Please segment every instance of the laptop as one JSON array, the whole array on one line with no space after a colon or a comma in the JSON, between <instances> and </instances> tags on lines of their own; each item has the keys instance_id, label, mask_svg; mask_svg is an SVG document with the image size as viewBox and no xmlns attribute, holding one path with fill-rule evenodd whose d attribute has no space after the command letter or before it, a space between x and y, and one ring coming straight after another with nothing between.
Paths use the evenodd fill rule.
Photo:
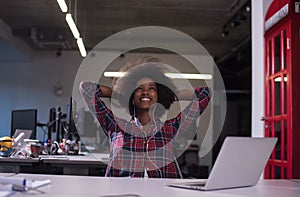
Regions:
<instances>
[{"instance_id":1,"label":"laptop","mask_svg":"<svg viewBox=\"0 0 300 197\"><path fill-rule=\"evenodd\" d=\"M240 137L226 137L217 158L209 176L207 180L201 181L187 181L178 183L174 183L168 184L168 186L189 189L205 191L211 190L224 189L246 187L250 186L254 186L258 181L261 175L275 145L277 138L262 138Z\"/></svg>"}]
</instances>

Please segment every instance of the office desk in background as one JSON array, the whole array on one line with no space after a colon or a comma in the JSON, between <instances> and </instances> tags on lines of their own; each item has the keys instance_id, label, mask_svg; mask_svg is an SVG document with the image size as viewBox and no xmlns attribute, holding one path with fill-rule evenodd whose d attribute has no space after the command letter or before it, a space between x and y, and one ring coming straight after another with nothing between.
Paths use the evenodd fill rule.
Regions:
<instances>
[{"instance_id":1,"label":"office desk in background","mask_svg":"<svg viewBox=\"0 0 300 197\"><path fill-rule=\"evenodd\" d=\"M0 157L0 173L27 173L46 174L69 175L95 176L104 176L106 169L106 164L108 160L108 154L93 154L81 155L43 155L38 158L19 159L15 158L10 158Z\"/></svg>"},{"instance_id":2,"label":"office desk in background","mask_svg":"<svg viewBox=\"0 0 300 197\"><path fill-rule=\"evenodd\" d=\"M16 173L25 172L29 170L38 168L39 164L39 158L28 158L24 159L18 158L0 157L0 173Z\"/></svg>"},{"instance_id":3,"label":"office desk in background","mask_svg":"<svg viewBox=\"0 0 300 197\"><path fill-rule=\"evenodd\" d=\"M44 192L43 196L70 196L74 197L79 196L99 196L97 197L106 196L122 196L142 197L165 196L180 197L184 196L193 197L225 197L240 196L263 197L300 197L300 183L292 180L260 180L256 186L243 188L209 191L199 191L176 188L165 186L169 183L174 182L188 181L181 179L154 179L132 178L117 178L99 177L77 176L41 175L31 174L18 174L14 177L21 177L30 180L43 180L50 179L52 183L39 189ZM41 193L34 191L29 191L17 194L17 195L24 196L41 195Z\"/></svg>"},{"instance_id":4,"label":"office desk in background","mask_svg":"<svg viewBox=\"0 0 300 197\"><path fill-rule=\"evenodd\" d=\"M61 155L55 156L51 155L41 156L40 158L43 163L43 164L48 165L53 168L57 168L62 170L62 174L64 175L68 175L97 176L104 176L105 174L106 168L106 164L108 161L109 154L95 154L91 153L93 154L81 155Z\"/></svg>"}]
</instances>

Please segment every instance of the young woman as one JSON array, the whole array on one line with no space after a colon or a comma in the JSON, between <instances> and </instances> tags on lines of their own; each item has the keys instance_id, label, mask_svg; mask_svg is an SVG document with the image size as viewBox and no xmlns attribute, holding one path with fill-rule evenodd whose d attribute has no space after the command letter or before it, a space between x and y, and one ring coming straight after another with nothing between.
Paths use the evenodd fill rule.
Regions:
<instances>
[{"instance_id":1,"label":"young woman","mask_svg":"<svg viewBox=\"0 0 300 197\"><path fill-rule=\"evenodd\" d=\"M171 79L164 75L165 72L162 64L155 62L147 62L130 69L125 76L119 79L113 89L91 82L82 82L80 86L80 90L83 97L92 112L97 118L103 130L110 140L110 158L105 176L130 177L142 177L147 176L151 178L180 178L180 171L173 153L174 143L179 134L183 134L192 122L199 117L208 105L210 98L210 92L208 87L198 87L192 90L178 92ZM165 121L161 121L160 118L170 107L173 102L182 98L190 98L191 100L187 107L175 117ZM120 105L127 108L131 117L127 120L114 114L112 110L108 108L102 100L102 97L112 97L118 101Z\"/></svg>"}]
</instances>

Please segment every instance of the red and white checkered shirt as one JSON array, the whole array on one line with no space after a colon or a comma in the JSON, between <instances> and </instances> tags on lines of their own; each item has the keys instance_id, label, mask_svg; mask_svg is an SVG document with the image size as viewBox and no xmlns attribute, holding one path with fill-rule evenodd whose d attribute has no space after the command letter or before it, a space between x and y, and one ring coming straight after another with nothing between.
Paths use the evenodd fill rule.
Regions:
<instances>
[{"instance_id":1,"label":"red and white checkered shirt","mask_svg":"<svg viewBox=\"0 0 300 197\"><path fill-rule=\"evenodd\" d=\"M208 87L201 87L195 88L195 93L192 100L184 110L175 117L164 122L157 120L147 128L147 135L139 125L137 119L129 121L116 117L101 99L102 93L100 86L93 82L82 82L80 86L80 91L91 112L96 116L103 130L110 140L110 159L107 167L106 176L129 177L143 177L146 169L149 178L180 178L180 170L176 164L173 151L174 145L174 140L177 138L178 134L184 134L185 130L189 127L194 120L198 118L208 105L210 98L210 92Z\"/></svg>"}]
</instances>

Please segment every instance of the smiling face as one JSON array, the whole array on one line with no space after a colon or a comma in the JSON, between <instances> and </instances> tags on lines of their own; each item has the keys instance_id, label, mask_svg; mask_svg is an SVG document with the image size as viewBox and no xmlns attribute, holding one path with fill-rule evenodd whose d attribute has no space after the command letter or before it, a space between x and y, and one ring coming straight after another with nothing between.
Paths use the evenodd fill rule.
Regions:
<instances>
[{"instance_id":1,"label":"smiling face","mask_svg":"<svg viewBox=\"0 0 300 197\"><path fill-rule=\"evenodd\" d=\"M137 87L134 93L133 100L134 98L134 103L136 107L136 110L149 110L152 105L156 103L157 103L158 97L157 91L157 87L155 83L152 79L148 78L141 78L137 83Z\"/></svg>"}]
</instances>

